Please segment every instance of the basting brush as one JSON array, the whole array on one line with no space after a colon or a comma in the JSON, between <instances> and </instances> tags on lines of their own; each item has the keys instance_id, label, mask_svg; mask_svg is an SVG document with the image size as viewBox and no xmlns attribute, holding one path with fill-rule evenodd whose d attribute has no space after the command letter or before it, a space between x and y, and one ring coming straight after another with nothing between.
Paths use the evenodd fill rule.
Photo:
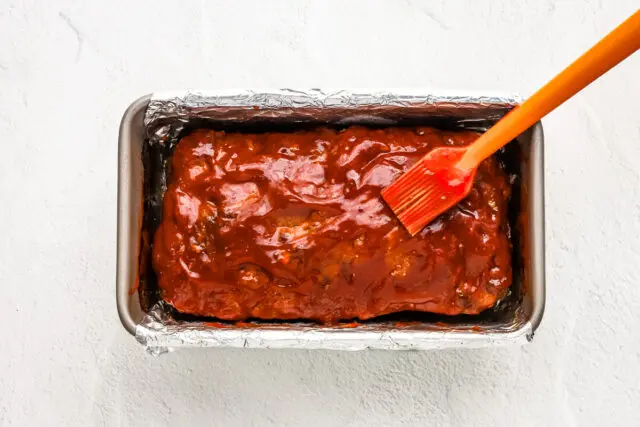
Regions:
<instances>
[{"instance_id":1,"label":"basting brush","mask_svg":"<svg viewBox=\"0 0 640 427\"><path fill-rule=\"evenodd\" d=\"M431 221L464 199L472 188L477 167L483 161L546 115L617 64L640 48L640 9L620 25L523 103L511 111L473 143L465 147L440 147L431 151L388 187L382 191L382 196L411 235L415 235Z\"/></svg>"}]
</instances>

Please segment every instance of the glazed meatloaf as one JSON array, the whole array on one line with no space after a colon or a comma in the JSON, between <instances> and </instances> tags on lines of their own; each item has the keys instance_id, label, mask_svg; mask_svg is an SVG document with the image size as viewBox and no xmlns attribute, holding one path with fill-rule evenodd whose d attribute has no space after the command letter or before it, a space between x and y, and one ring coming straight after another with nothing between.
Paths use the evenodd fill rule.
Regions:
<instances>
[{"instance_id":1,"label":"glazed meatloaf","mask_svg":"<svg viewBox=\"0 0 640 427\"><path fill-rule=\"evenodd\" d=\"M169 183L164 198L163 217L153 242L153 262L163 299L180 312L234 321L250 319L306 319L325 323L357 319L363 320L399 311L419 311L453 315L478 313L494 305L511 284L511 247L507 214L510 189L508 176L494 157L481 163L470 195L452 210L442 215L412 238L381 199L380 191L434 147L445 145L459 146L471 143L478 135L472 131L448 132L426 127L373 129L362 127L351 127L341 130L326 128L286 133L228 133L212 130L196 130L180 140L172 157Z\"/></svg>"}]
</instances>

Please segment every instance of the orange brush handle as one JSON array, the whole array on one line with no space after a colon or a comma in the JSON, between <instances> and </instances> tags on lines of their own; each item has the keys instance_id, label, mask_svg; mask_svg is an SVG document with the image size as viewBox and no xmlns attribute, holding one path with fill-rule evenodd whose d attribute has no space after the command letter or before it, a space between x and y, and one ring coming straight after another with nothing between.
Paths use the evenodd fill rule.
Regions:
<instances>
[{"instance_id":1,"label":"orange brush handle","mask_svg":"<svg viewBox=\"0 0 640 427\"><path fill-rule=\"evenodd\" d=\"M640 48L640 9L630 17L528 99L509 113L480 137L471 145L459 163L460 168L474 168L483 160L519 135L544 116L553 110L603 74Z\"/></svg>"}]
</instances>

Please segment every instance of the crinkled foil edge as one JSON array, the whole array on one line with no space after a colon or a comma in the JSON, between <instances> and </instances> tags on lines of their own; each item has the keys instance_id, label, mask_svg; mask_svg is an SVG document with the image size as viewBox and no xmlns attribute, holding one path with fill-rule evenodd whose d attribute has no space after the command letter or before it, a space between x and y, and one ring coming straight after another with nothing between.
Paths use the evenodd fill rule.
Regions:
<instances>
[{"instance_id":1,"label":"crinkled foil edge","mask_svg":"<svg viewBox=\"0 0 640 427\"><path fill-rule=\"evenodd\" d=\"M487 121L496 121L522 100L516 96L454 94L428 95L404 95L400 92L359 93L341 90L335 91L282 89L270 91L235 91L231 92L187 91L157 93L152 96L144 117L146 136L150 144L174 143L186 124L193 120L227 123L271 123L276 122L349 124L364 123L391 125L405 118L433 117L452 118L464 127L486 127ZM533 331L530 322L516 318L512 324L489 327L424 325L420 327L410 326L402 328L381 324L369 324L351 328L327 327L311 324L262 325L249 327L217 326L203 322L188 322L173 320L164 302L154 304L136 328L136 338L151 354L160 354L179 347L295 348L300 349L362 350L367 349L424 350L455 348L475 348L522 344L532 339Z\"/></svg>"},{"instance_id":2,"label":"crinkled foil edge","mask_svg":"<svg viewBox=\"0 0 640 427\"><path fill-rule=\"evenodd\" d=\"M366 122L371 124L392 125L403 119L412 118L436 117L456 119L462 127L486 126L487 120L497 120L522 100L516 95L475 95L464 94L420 95L385 92L363 93L341 90L336 91L279 89L271 91L231 91L223 92L201 91L190 91L157 93L153 95L145 113L144 122L149 143L167 143L173 140L188 121L199 120L230 123L327 123L341 125Z\"/></svg>"},{"instance_id":3,"label":"crinkled foil edge","mask_svg":"<svg viewBox=\"0 0 640 427\"><path fill-rule=\"evenodd\" d=\"M414 325L403 328L379 324L368 324L353 328L325 327L311 324L267 325L256 327L236 327L232 325L213 325L202 322L188 322L176 321L169 315L164 303L159 302L145 315L143 321L136 327L136 338L152 354L158 355L172 350L178 347L208 347L321 349L354 351L372 349L397 350L431 350L455 348L481 348L523 344L534 338L531 323L527 321L514 329L513 325L474 331L472 326L455 328L446 326L428 325L416 330Z\"/></svg>"}]
</instances>

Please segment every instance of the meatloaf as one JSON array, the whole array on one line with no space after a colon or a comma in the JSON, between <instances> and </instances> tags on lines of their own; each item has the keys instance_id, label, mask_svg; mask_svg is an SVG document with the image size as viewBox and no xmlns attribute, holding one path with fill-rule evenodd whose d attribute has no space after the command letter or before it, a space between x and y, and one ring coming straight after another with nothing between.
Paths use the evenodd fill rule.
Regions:
<instances>
[{"instance_id":1,"label":"meatloaf","mask_svg":"<svg viewBox=\"0 0 640 427\"><path fill-rule=\"evenodd\" d=\"M494 156L481 163L471 194L412 238L381 199L380 192L434 146L465 146L479 136L468 131L447 132L426 127L373 129L355 126L340 130L325 127L295 132L239 133L197 129L180 140L171 159L169 184L164 197L163 218L153 241L153 263L163 299L181 312L233 321L252 319L303 319L326 323L358 319L363 320L400 311L434 312L448 315L476 314L492 306L504 295L511 282L511 246L507 214L510 191L508 176Z\"/></svg>"}]
</instances>

